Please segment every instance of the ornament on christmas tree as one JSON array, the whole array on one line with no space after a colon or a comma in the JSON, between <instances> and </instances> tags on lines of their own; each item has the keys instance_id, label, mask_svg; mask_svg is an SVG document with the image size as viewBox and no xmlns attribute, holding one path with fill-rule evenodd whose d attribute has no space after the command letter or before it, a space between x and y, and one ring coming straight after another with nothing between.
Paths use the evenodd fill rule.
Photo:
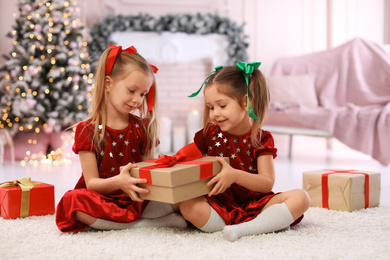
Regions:
<instances>
[{"instance_id":1,"label":"ornament on christmas tree","mask_svg":"<svg viewBox=\"0 0 390 260\"><path fill-rule=\"evenodd\" d=\"M80 20L80 10L76 1L66 0L47 1L41 0L19 0L17 3L19 12L16 16L12 31L6 35L14 40L10 55L3 55L6 60L5 64L0 67L0 129L5 128L10 130L14 134L19 131L31 130L37 132L46 128L45 132L59 131L87 118L90 94L93 76L91 72L87 43L89 37Z\"/></svg>"},{"instance_id":2,"label":"ornament on christmas tree","mask_svg":"<svg viewBox=\"0 0 390 260\"><path fill-rule=\"evenodd\" d=\"M41 33L42 31L42 25L38 24L37 23L34 27L34 31L38 33Z\"/></svg>"},{"instance_id":3,"label":"ornament on christmas tree","mask_svg":"<svg viewBox=\"0 0 390 260\"><path fill-rule=\"evenodd\" d=\"M32 9L31 5L27 4L26 3L23 7L23 11L27 13L30 13Z\"/></svg>"}]
</instances>

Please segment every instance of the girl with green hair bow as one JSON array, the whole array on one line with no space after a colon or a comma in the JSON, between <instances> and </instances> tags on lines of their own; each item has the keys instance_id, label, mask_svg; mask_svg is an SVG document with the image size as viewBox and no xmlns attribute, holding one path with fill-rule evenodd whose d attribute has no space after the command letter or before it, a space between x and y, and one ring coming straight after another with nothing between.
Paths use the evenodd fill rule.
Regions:
<instances>
[{"instance_id":1,"label":"girl with green hair bow","mask_svg":"<svg viewBox=\"0 0 390 260\"><path fill-rule=\"evenodd\" d=\"M197 96L204 85L205 108L204 113L204 128L195 134L194 142L198 148L204 155L217 157L222 166L221 172L210 180L207 184L211 189L208 195L179 203L180 211L185 219L203 231L208 232L223 231L223 235L227 240L234 241L243 236L265 233L281 230L299 223L309 206L309 198L305 190L299 189L278 193L272 191L275 181L275 172L273 160L276 156L277 150L274 146L274 141L271 133L260 129L267 114L269 103L269 90L265 78L259 69L261 63L257 62L252 63L238 62L235 66L217 67L209 75L198 91L190 96ZM218 157L229 157L229 164L224 160Z\"/></svg>"}]
</instances>

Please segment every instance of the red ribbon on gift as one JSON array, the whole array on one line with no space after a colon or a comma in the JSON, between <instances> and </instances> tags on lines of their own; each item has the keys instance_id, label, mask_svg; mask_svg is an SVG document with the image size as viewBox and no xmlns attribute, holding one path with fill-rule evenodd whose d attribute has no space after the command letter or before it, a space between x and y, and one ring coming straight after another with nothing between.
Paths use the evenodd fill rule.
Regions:
<instances>
[{"instance_id":1,"label":"red ribbon on gift","mask_svg":"<svg viewBox=\"0 0 390 260\"><path fill-rule=\"evenodd\" d=\"M322 202L323 208L325 208L329 209L328 198L328 177L330 174L339 173L359 174L363 174L365 177L365 208L369 208L369 176L367 173L361 172L357 172L354 170L337 170L327 169L324 171L332 171L327 173L322 174Z\"/></svg>"},{"instance_id":2,"label":"red ribbon on gift","mask_svg":"<svg viewBox=\"0 0 390 260\"><path fill-rule=\"evenodd\" d=\"M172 166L178 163L181 164L185 164L200 165L200 179L208 178L213 176L212 171L212 161L192 161L196 159L203 157L203 156L197 147L194 143L189 143L191 144L185 146L178 151L175 155L171 156L164 155L164 156L159 158L147 161L147 162L160 163L155 165L147 166L139 168L139 177L147 180L146 184L152 184L150 170L160 168L164 168Z\"/></svg>"}]
</instances>

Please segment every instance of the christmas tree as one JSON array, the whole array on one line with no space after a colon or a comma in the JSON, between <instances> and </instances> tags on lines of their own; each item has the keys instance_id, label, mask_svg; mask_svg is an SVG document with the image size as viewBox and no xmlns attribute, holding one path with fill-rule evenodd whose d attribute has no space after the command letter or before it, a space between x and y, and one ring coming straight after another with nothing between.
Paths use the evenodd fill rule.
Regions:
<instances>
[{"instance_id":1,"label":"christmas tree","mask_svg":"<svg viewBox=\"0 0 390 260\"><path fill-rule=\"evenodd\" d=\"M43 0L18 0L18 12L15 16L15 23L12 30L7 36L13 39L13 48L9 55L3 55L6 59L5 63L0 69L0 129L4 128L8 129L13 133L20 131L32 131L39 132L43 130L47 133L63 130L79 121L86 120L93 77L90 69L89 56L87 50L87 34L80 20L80 11L76 1L57 0L53 1Z\"/></svg>"}]
</instances>

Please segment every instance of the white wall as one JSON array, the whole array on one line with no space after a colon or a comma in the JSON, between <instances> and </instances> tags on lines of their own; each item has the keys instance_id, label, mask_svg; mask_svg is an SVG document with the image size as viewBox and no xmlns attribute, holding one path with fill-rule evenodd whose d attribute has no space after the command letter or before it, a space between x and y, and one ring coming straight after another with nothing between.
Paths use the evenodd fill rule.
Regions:
<instances>
[{"instance_id":1,"label":"white wall","mask_svg":"<svg viewBox=\"0 0 390 260\"><path fill-rule=\"evenodd\" d=\"M310 53L315 51L324 50L326 46L326 0L320 0L315 1L305 0L296 0L292 1L280 0L269 1L265 0L253 0L251 1L246 1L245 11L246 17L249 17L248 24L248 33L250 36L250 42L251 46L249 50L250 56L252 60L258 60L263 62L262 67L262 71L266 74L270 71L274 60L283 56L298 55Z\"/></svg>"},{"instance_id":2,"label":"white wall","mask_svg":"<svg viewBox=\"0 0 390 260\"><path fill-rule=\"evenodd\" d=\"M389 26L385 26L385 8L387 0L329 0L329 24L330 28L329 39L329 46L335 46L341 44L350 39L360 36L364 37L366 39L381 43L385 43L385 28L389 30ZM388 12L386 16L390 16Z\"/></svg>"},{"instance_id":3,"label":"white wall","mask_svg":"<svg viewBox=\"0 0 390 260\"><path fill-rule=\"evenodd\" d=\"M17 12L16 0L14 5L13 1L10 5L10 2L6 0L0 0L0 64L2 64L4 60L1 55L4 54L8 54L12 47L12 40L7 37L6 36L7 33L12 30L12 25L14 25L15 18L14 20L13 14Z\"/></svg>"},{"instance_id":4,"label":"white wall","mask_svg":"<svg viewBox=\"0 0 390 260\"><path fill-rule=\"evenodd\" d=\"M90 26L105 13L112 12L127 14L149 13L153 15L161 15L170 13L207 12L217 13L224 16L228 16L239 24L245 22L245 30L248 35L250 45L248 50L251 61L258 60L263 62L262 68L266 75L270 70L275 59L284 56L292 56L305 54L330 48L343 43L348 40L359 36L382 44L390 40L389 33L385 33L385 29L389 30L389 26L384 23L389 20L389 12L385 16L385 9L389 10L389 0L255 0L198 0L194 1L180 0L168 0L164 1L156 0L78 0L86 26ZM5 0L0 0L0 54L8 53L11 48L12 41L4 36L14 23L13 13L17 11L13 1ZM4 60L0 58L0 64Z\"/></svg>"}]
</instances>

